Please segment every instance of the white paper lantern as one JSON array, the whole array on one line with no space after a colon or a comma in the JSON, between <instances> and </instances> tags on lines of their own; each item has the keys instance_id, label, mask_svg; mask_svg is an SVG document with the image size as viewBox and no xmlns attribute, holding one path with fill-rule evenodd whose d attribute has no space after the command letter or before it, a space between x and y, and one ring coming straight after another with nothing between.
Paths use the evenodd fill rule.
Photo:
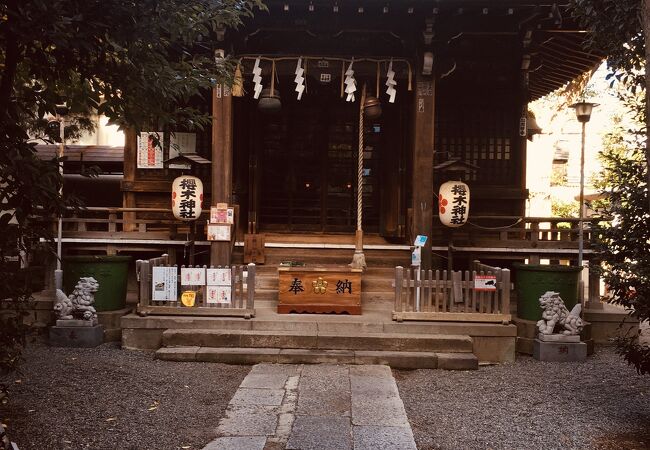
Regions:
<instances>
[{"instance_id":1,"label":"white paper lantern","mask_svg":"<svg viewBox=\"0 0 650 450\"><path fill-rule=\"evenodd\" d=\"M450 181L442 184L439 191L439 216L443 225L450 227L459 227L465 224L469 215L470 197L470 191L468 185L459 181Z\"/></svg>"},{"instance_id":2,"label":"white paper lantern","mask_svg":"<svg viewBox=\"0 0 650 450\"><path fill-rule=\"evenodd\" d=\"M202 211L203 193L203 186L202 181L198 178L193 176L183 175L174 180L172 186L172 208L174 217L180 220L187 221L197 220Z\"/></svg>"}]
</instances>

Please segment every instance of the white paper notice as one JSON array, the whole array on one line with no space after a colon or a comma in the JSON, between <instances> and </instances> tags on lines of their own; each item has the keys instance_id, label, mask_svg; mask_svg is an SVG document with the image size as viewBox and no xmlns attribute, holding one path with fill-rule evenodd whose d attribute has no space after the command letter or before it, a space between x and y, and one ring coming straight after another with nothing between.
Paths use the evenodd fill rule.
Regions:
<instances>
[{"instance_id":1,"label":"white paper notice","mask_svg":"<svg viewBox=\"0 0 650 450\"><path fill-rule=\"evenodd\" d=\"M223 286L206 286L206 296L207 304L231 304L231 288Z\"/></svg>"},{"instance_id":2,"label":"white paper notice","mask_svg":"<svg viewBox=\"0 0 650 450\"><path fill-rule=\"evenodd\" d=\"M231 268L218 268L216 269L207 269L207 286L231 286Z\"/></svg>"},{"instance_id":3,"label":"white paper notice","mask_svg":"<svg viewBox=\"0 0 650 450\"><path fill-rule=\"evenodd\" d=\"M177 267L152 267L152 301L177 301Z\"/></svg>"},{"instance_id":4,"label":"white paper notice","mask_svg":"<svg viewBox=\"0 0 650 450\"><path fill-rule=\"evenodd\" d=\"M205 285L206 279L206 268L181 268L181 285L201 286Z\"/></svg>"}]
</instances>

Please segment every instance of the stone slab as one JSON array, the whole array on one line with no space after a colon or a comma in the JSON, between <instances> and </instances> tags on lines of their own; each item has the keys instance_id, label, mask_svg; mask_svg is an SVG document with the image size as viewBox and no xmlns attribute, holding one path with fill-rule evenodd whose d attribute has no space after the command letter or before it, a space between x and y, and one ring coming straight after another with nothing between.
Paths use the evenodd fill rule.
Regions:
<instances>
[{"instance_id":1,"label":"stone slab","mask_svg":"<svg viewBox=\"0 0 650 450\"><path fill-rule=\"evenodd\" d=\"M260 407L248 406L244 407L230 406L226 412L225 417L221 419L217 428L217 434L227 436L268 436L274 434L278 420L278 407Z\"/></svg>"},{"instance_id":2,"label":"stone slab","mask_svg":"<svg viewBox=\"0 0 650 450\"><path fill-rule=\"evenodd\" d=\"M446 370L478 370L478 358L472 353L438 353L438 368Z\"/></svg>"},{"instance_id":3,"label":"stone slab","mask_svg":"<svg viewBox=\"0 0 650 450\"><path fill-rule=\"evenodd\" d=\"M412 431L409 427L392 427L370 426L355 426L353 429L354 443L354 450L417 450Z\"/></svg>"},{"instance_id":4,"label":"stone slab","mask_svg":"<svg viewBox=\"0 0 650 450\"><path fill-rule=\"evenodd\" d=\"M196 361L196 354L200 347L178 347L176 348L161 348L156 351L155 356L157 359L169 361L182 361L180 362Z\"/></svg>"},{"instance_id":5,"label":"stone slab","mask_svg":"<svg viewBox=\"0 0 650 450\"><path fill-rule=\"evenodd\" d=\"M299 415L322 416L342 416L349 417L351 409L349 371L347 366L330 365L304 366L298 385L299 393L296 411Z\"/></svg>"},{"instance_id":6,"label":"stone slab","mask_svg":"<svg viewBox=\"0 0 650 450\"><path fill-rule=\"evenodd\" d=\"M282 374L288 377L296 375L300 372L300 366L295 365L291 365L268 363L261 363L253 366L249 374L263 374L267 375L276 374Z\"/></svg>"},{"instance_id":7,"label":"stone slab","mask_svg":"<svg viewBox=\"0 0 650 450\"><path fill-rule=\"evenodd\" d=\"M381 397L376 397L365 395L356 395L353 391L352 398L352 421L353 425L398 427L408 427L409 423L404 408L401 398L397 395L392 395L388 393Z\"/></svg>"},{"instance_id":8,"label":"stone slab","mask_svg":"<svg viewBox=\"0 0 650 450\"><path fill-rule=\"evenodd\" d=\"M285 374L275 374L253 373L249 373L244 379L239 387L262 389L284 389L286 383L289 376Z\"/></svg>"},{"instance_id":9,"label":"stone slab","mask_svg":"<svg viewBox=\"0 0 650 450\"><path fill-rule=\"evenodd\" d=\"M346 417L323 417L297 416L294 422L291 435L286 445L286 449L291 450L314 450L318 449L339 450L352 450L351 428L350 419Z\"/></svg>"},{"instance_id":10,"label":"stone slab","mask_svg":"<svg viewBox=\"0 0 650 450\"><path fill-rule=\"evenodd\" d=\"M104 331L102 325L98 325L91 327L64 327L54 326L49 328L49 342L51 346L60 347L68 347L91 348L96 347L103 343L103 339Z\"/></svg>"},{"instance_id":11,"label":"stone slab","mask_svg":"<svg viewBox=\"0 0 650 450\"><path fill-rule=\"evenodd\" d=\"M543 342L580 342L580 335L573 335L553 334L549 335L540 333L538 335L538 339Z\"/></svg>"},{"instance_id":12,"label":"stone slab","mask_svg":"<svg viewBox=\"0 0 650 450\"><path fill-rule=\"evenodd\" d=\"M201 347L196 354L196 360L204 362L219 362L229 364L253 364L265 362L270 363L277 363L280 349L254 348L221 348Z\"/></svg>"},{"instance_id":13,"label":"stone slab","mask_svg":"<svg viewBox=\"0 0 650 450\"><path fill-rule=\"evenodd\" d=\"M323 363L328 364L354 364L354 352L349 350L327 350L293 349L281 349L279 352L278 362L288 364L319 364Z\"/></svg>"},{"instance_id":14,"label":"stone slab","mask_svg":"<svg viewBox=\"0 0 650 450\"><path fill-rule=\"evenodd\" d=\"M88 320L74 319L56 319L56 327L92 327L98 325L97 319Z\"/></svg>"},{"instance_id":15,"label":"stone slab","mask_svg":"<svg viewBox=\"0 0 650 450\"><path fill-rule=\"evenodd\" d=\"M584 361L587 357L587 344L583 342L573 343L543 342L538 339L534 340L533 353L533 357L538 360L542 361L557 362L567 362Z\"/></svg>"},{"instance_id":16,"label":"stone slab","mask_svg":"<svg viewBox=\"0 0 650 450\"><path fill-rule=\"evenodd\" d=\"M229 404L236 406L280 406L285 392L283 389L256 389L242 388L240 387L231 400Z\"/></svg>"},{"instance_id":17,"label":"stone slab","mask_svg":"<svg viewBox=\"0 0 650 450\"><path fill-rule=\"evenodd\" d=\"M266 443L266 436L244 436L242 437L220 437L207 444L202 450L263 450Z\"/></svg>"},{"instance_id":18,"label":"stone slab","mask_svg":"<svg viewBox=\"0 0 650 450\"><path fill-rule=\"evenodd\" d=\"M378 351L355 351L355 364L387 365L393 368L400 369L433 369L437 367L437 354L432 352L400 352Z\"/></svg>"}]
</instances>

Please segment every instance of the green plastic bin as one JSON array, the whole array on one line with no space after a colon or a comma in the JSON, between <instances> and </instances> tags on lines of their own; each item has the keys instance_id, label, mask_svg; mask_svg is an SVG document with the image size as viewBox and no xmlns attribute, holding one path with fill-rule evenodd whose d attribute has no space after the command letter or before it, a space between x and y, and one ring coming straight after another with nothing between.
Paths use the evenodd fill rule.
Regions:
<instances>
[{"instance_id":1,"label":"green plastic bin","mask_svg":"<svg viewBox=\"0 0 650 450\"><path fill-rule=\"evenodd\" d=\"M68 295L72 293L79 278L84 277L93 277L99 282L99 289L95 296L94 308L98 311L112 311L125 308L126 299L128 268L131 256L101 256L69 256L63 258L64 291Z\"/></svg>"},{"instance_id":2,"label":"green plastic bin","mask_svg":"<svg viewBox=\"0 0 650 450\"><path fill-rule=\"evenodd\" d=\"M513 266L516 272L517 314L519 318L534 321L541 320L542 311L539 305L539 298L548 291L559 292L560 296L569 310L578 303L579 293L579 281L582 268L575 266L526 264L516 263Z\"/></svg>"}]
</instances>

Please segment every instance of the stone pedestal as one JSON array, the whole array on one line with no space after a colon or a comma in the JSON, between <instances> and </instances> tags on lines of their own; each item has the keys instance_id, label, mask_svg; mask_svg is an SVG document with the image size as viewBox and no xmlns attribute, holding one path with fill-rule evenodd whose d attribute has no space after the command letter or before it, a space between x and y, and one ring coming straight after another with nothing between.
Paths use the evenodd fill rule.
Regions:
<instances>
[{"instance_id":1,"label":"stone pedestal","mask_svg":"<svg viewBox=\"0 0 650 450\"><path fill-rule=\"evenodd\" d=\"M556 334L552 335L546 335L540 334L533 344L533 357L538 360L542 361L557 362L585 361L587 357L587 344L580 341L580 336L568 336Z\"/></svg>"},{"instance_id":2,"label":"stone pedestal","mask_svg":"<svg viewBox=\"0 0 650 450\"><path fill-rule=\"evenodd\" d=\"M49 342L51 346L60 347L79 347L90 348L95 347L103 343L104 331L103 326L97 325L95 321L57 320L57 325L49 328ZM84 324L73 325L69 322L84 322Z\"/></svg>"},{"instance_id":3,"label":"stone pedestal","mask_svg":"<svg viewBox=\"0 0 650 450\"><path fill-rule=\"evenodd\" d=\"M518 318L514 318L514 322L517 327L517 331L516 352L522 354L533 355L534 342L538 335L538 331L535 321L530 321ZM588 355L594 354L594 342L591 337L592 327L592 323L586 323L579 340L587 344Z\"/></svg>"}]
</instances>

